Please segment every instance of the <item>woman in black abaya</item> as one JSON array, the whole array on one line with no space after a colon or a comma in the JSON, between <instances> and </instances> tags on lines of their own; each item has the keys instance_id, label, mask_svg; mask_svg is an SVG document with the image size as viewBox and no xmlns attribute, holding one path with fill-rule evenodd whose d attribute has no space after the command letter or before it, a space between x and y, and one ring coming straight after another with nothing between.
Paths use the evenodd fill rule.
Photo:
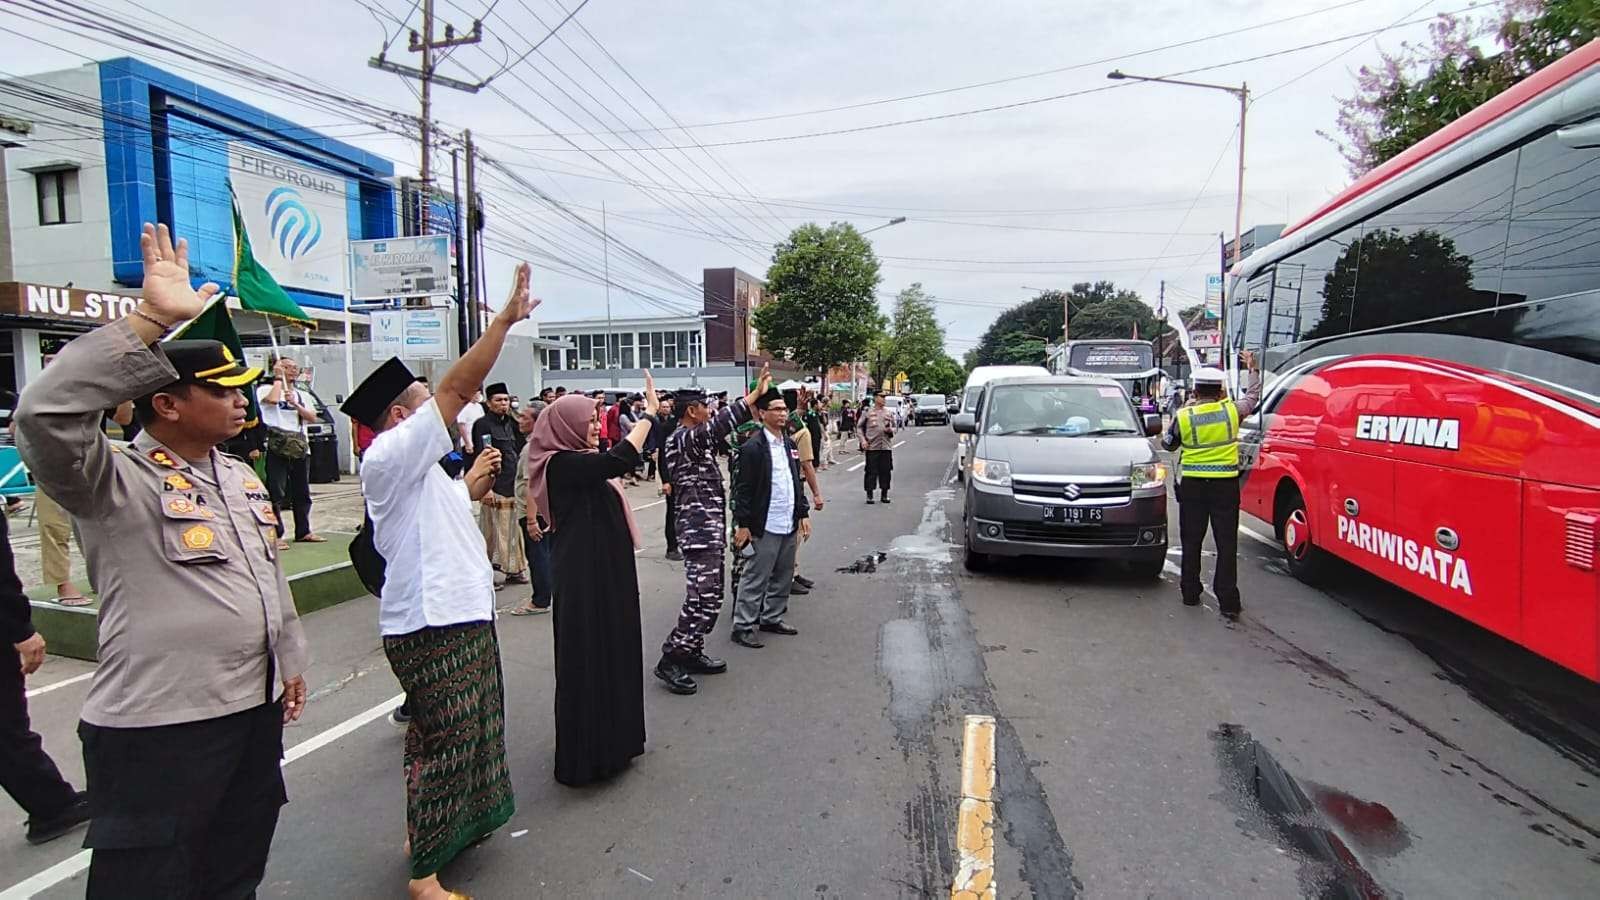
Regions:
<instances>
[{"instance_id":1,"label":"woman in black abaya","mask_svg":"<svg viewBox=\"0 0 1600 900\"><path fill-rule=\"evenodd\" d=\"M614 776L644 751L643 679L639 598L634 552L640 536L619 479L635 470L656 417L657 399L652 377L646 372L646 411L623 440L604 453L598 453L600 422L595 400L570 394L555 401L540 416L531 435L528 465L530 505L551 524L553 582L560 590L553 611L555 650L556 781L569 786L585 785Z\"/></svg>"}]
</instances>

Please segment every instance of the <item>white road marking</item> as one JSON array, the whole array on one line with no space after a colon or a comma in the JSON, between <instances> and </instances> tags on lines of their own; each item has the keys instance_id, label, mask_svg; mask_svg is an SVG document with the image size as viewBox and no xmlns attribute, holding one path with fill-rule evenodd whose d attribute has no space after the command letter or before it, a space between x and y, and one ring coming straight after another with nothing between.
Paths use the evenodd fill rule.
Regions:
<instances>
[{"instance_id":1,"label":"white road marking","mask_svg":"<svg viewBox=\"0 0 1600 900\"><path fill-rule=\"evenodd\" d=\"M631 507L631 511L638 511L651 508L665 504L666 500L664 498L655 502L638 506Z\"/></svg>"},{"instance_id":2,"label":"white road marking","mask_svg":"<svg viewBox=\"0 0 1600 900\"><path fill-rule=\"evenodd\" d=\"M905 439L891 445L891 449L897 449L906 443Z\"/></svg>"},{"instance_id":3,"label":"white road marking","mask_svg":"<svg viewBox=\"0 0 1600 900\"><path fill-rule=\"evenodd\" d=\"M925 429L923 430L919 430L914 433L918 436L920 436L925 433Z\"/></svg>"},{"instance_id":4,"label":"white road marking","mask_svg":"<svg viewBox=\"0 0 1600 900\"><path fill-rule=\"evenodd\" d=\"M1275 548L1279 548L1279 543L1274 539L1266 537L1243 525L1239 526L1239 532L1243 535L1265 545Z\"/></svg>"},{"instance_id":5,"label":"white road marking","mask_svg":"<svg viewBox=\"0 0 1600 900\"><path fill-rule=\"evenodd\" d=\"M627 871L649 883L653 883L654 879L628 866Z\"/></svg>"},{"instance_id":6,"label":"white road marking","mask_svg":"<svg viewBox=\"0 0 1600 900\"><path fill-rule=\"evenodd\" d=\"M856 471L862 469L865 464L864 460L848 468L847 471Z\"/></svg>"},{"instance_id":7,"label":"white road marking","mask_svg":"<svg viewBox=\"0 0 1600 900\"><path fill-rule=\"evenodd\" d=\"M281 763L284 766L330 744L375 720L385 716L405 699L405 694L401 693L358 714L288 749ZM0 900L26 900L88 869L91 857L90 850L84 850L0 892Z\"/></svg>"},{"instance_id":8,"label":"white road marking","mask_svg":"<svg viewBox=\"0 0 1600 900\"><path fill-rule=\"evenodd\" d=\"M1170 575L1175 579L1181 578L1181 571L1180 567L1169 560L1164 562L1164 572ZM1215 599L1215 595L1208 589L1202 588L1202 597ZM1208 611L1212 609L1211 605L1202 601L1201 606Z\"/></svg>"},{"instance_id":9,"label":"white road marking","mask_svg":"<svg viewBox=\"0 0 1600 900\"><path fill-rule=\"evenodd\" d=\"M26 691L25 694L26 698L32 698L72 684L84 681L93 677L94 672L90 671L79 675Z\"/></svg>"}]
</instances>

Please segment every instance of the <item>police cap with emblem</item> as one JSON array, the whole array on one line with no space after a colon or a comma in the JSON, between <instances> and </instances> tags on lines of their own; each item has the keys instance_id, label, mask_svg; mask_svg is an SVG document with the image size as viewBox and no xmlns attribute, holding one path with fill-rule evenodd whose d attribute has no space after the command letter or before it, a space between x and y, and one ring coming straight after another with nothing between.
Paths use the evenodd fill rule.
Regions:
<instances>
[{"instance_id":1,"label":"police cap with emblem","mask_svg":"<svg viewBox=\"0 0 1600 900\"><path fill-rule=\"evenodd\" d=\"M171 340L162 344L161 349L178 374L177 384L204 384L227 388L238 388L250 385L261 376L262 370L247 365L235 357L225 344L213 340Z\"/></svg>"},{"instance_id":2,"label":"police cap with emblem","mask_svg":"<svg viewBox=\"0 0 1600 900\"><path fill-rule=\"evenodd\" d=\"M340 407L343 413L358 422L377 431L390 405L418 380L398 357L392 357L361 382Z\"/></svg>"}]
</instances>

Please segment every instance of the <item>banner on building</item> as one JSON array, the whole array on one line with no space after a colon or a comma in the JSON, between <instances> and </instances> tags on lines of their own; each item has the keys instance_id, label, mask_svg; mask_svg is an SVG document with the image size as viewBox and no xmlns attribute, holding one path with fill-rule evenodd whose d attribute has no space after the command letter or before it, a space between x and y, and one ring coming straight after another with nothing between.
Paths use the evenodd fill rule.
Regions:
<instances>
[{"instance_id":1,"label":"banner on building","mask_svg":"<svg viewBox=\"0 0 1600 900\"><path fill-rule=\"evenodd\" d=\"M1223 277L1219 274L1206 275L1204 300L1205 318L1210 319L1220 319L1223 299Z\"/></svg>"},{"instance_id":2,"label":"banner on building","mask_svg":"<svg viewBox=\"0 0 1600 900\"><path fill-rule=\"evenodd\" d=\"M372 360L381 362L393 357L399 357L404 360L432 360L449 358L447 310L442 308L422 308L401 310L375 311L370 314Z\"/></svg>"},{"instance_id":3,"label":"banner on building","mask_svg":"<svg viewBox=\"0 0 1600 900\"><path fill-rule=\"evenodd\" d=\"M351 298L360 301L399 297L440 295L451 293L450 268L450 241L446 234L350 242L351 264Z\"/></svg>"},{"instance_id":4,"label":"banner on building","mask_svg":"<svg viewBox=\"0 0 1600 900\"><path fill-rule=\"evenodd\" d=\"M404 346L402 338L404 311L374 311L370 313L371 338L370 342L372 358L374 362L384 362L391 358L404 356Z\"/></svg>"},{"instance_id":5,"label":"banner on building","mask_svg":"<svg viewBox=\"0 0 1600 900\"><path fill-rule=\"evenodd\" d=\"M348 216L349 183L344 176L266 152L244 143L230 142L228 146L231 185L238 199L241 217L258 261L282 287L342 295L347 282Z\"/></svg>"}]
</instances>

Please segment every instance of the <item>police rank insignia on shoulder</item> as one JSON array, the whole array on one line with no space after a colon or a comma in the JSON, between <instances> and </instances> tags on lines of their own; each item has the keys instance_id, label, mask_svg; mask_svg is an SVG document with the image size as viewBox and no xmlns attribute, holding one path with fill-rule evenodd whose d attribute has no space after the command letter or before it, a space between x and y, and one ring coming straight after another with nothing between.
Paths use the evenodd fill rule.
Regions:
<instances>
[{"instance_id":1,"label":"police rank insignia on shoulder","mask_svg":"<svg viewBox=\"0 0 1600 900\"><path fill-rule=\"evenodd\" d=\"M185 514L195 512L198 508L193 502L186 498L182 497L178 497L168 501L167 506L168 511L177 514Z\"/></svg>"},{"instance_id":2,"label":"police rank insignia on shoulder","mask_svg":"<svg viewBox=\"0 0 1600 900\"><path fill-rule=\"evenodd\" d=\"M176 468L177 464L165 450L160 448L155 448L148 452L147 456L153 461L162 466L172 468Z\"/></svg>"},{"instance_id":3,"label":"police rank insignia on shoulder","mask_svg":"<svg viewBox=\"0 0 1600 900\"><path fill-rule=\"evenodd\" d=\"M260 490L262 486L259 481L252 479L246 479L242 485L243 489L248 490Z\"/></svg>"},{"instance_id":4,"label":"police rank insignia on shoulder","mask_svg":"<svg viewBox=\"0 0 1600 900\"><path fill-rule=\"evenodd\" d=\"M185 530L181 537L186 548L193 550L204 550L210 548L214 541L214 533L210 528L204 525L195 525Z\"/></svg>"},{"instance_id":5,"label":"police rank insignia on shoulder","mask_svg":"<svg viewBox=\"0 0 1600 900\"><path fill-rule=\"evenodd\" d=\"M192 490L194 486L190 481L181 474L176 473L167 477L164 481L167 490L185 491Z\"/></svg>"}]
</instances>

